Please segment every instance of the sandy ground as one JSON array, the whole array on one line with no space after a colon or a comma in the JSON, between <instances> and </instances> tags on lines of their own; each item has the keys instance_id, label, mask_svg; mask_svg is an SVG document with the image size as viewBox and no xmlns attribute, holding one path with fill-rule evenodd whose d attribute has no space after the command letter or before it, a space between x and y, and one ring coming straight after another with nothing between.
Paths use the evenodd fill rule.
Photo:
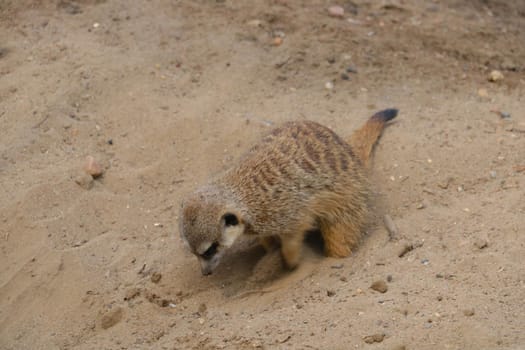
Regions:
<instances>
[{"instance_id":1,"label":"sandy ground","mask_svg":"<svg viewBox=\"0 0 525 350\"><path fill-rule=\"evenodd\" d=\"M525 348L525 2L500 0L386 1L250 1L0 0L0 349L521 349ZM234 161L273 126L290 119L313 119L346 136L377 109L399 107L399 117L385 132L376 149L372 176L377 195L377 219L362 245L351 257L339 260L323 257L316 242L305 243L305 256L297 271L283 271L279 253L267 254L251 242L241 242L213 276L202 277L196 259L184 250L178 236L178 209L183 196ZM81 169L88 154L104 165L104 175L93 181ZM388 213L399 228L399 239L391 241L381 218ZM344 7L344 18L329 17L327 7L335 3ZM376 281L384 281L388 289L384 294L369 288ZM499 70L504 78L495 82L487 81L492 70ZM511 114L506 119L494 111Z\"/></svg>"}]
</instances>

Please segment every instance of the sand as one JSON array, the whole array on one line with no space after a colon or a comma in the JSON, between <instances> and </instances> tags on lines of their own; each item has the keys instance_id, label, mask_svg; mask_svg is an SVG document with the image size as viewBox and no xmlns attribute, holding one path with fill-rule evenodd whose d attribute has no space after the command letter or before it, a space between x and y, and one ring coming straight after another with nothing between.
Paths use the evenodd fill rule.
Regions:
<instances>
[{"instance_id":1,"label":"sand","mask_svg":"<svg viewBox=\"0 0 525 350\"><path fill-rule=\"evenodd\" d=\"M525 3L499 0L441 1L245 1L3 0L0 5L0 349L507 349L525 348L525 44ZM377 196L375 221L358 250L346 259L324 258L315 242L306 243L302 263L296 271L283 270L278 252L267 254L251 241L241 241L212 276L202 277L196 258L184 250L178 235L178 211L182 197L228 166L270 129L286 120L310 119L327 125L341 135L348 135L378 109L399 107L399 117L386 129L375 151L371 176ZM88 155L101 167L103 174L94 179L84 172ZM387 214L399 232L392 238L382 221ZM330 16L329 6L342 5L344 16ZM369 287L378 280L384 284L384 294Z\"/></svg>"}]
</instances>

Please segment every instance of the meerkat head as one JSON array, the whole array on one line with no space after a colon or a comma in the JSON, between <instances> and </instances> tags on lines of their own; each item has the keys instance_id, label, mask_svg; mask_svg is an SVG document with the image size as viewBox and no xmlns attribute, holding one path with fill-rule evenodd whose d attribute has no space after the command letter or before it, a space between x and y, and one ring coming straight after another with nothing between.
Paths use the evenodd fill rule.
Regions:
<instances>
[{"instance_id":1,"label":"meerkat head","mask_svg":"<svg viewBox=\"0 0 525 350\"><path fill-rule=\"evenodd\" d=\"M247 220L243 216L240 210L223 195L214 191L198 191L185 200L182 204L179 218L180 224L180 235L184 244L198 259L200 263L202 275L210 275L219 263L225 252L234 242L237 238L245 232L247 224Z\"/></svg>"}]
</instances>

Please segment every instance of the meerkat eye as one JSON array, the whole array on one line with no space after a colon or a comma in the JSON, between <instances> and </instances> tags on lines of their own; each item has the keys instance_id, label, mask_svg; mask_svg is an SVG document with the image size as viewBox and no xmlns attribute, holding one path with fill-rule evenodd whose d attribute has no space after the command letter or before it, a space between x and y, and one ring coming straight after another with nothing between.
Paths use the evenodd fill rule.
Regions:
<instances>
[{"instance_id":1,"label":"meerkat eye","mask_svg":"<svg viewBox=\"0 0 525 350\"><path fill-rule=\"evenodd\" d=\"M239 222L237 216L234 214L228 213L223 216L224 221L226 226L234 226L238 225Z\"/></svg>"},{"instance_id":2,"label":"meerkat eye","mask_svg":"<svg viewBox=\"0 0 525 350\"><path fill-rule=\"evenodd\" d=\"M202 255L201 253L201 257L207 260L208 259L212 258L217 252L217 249L219 245L217 242L214 242Z\"/></svg>"}]
</instances>

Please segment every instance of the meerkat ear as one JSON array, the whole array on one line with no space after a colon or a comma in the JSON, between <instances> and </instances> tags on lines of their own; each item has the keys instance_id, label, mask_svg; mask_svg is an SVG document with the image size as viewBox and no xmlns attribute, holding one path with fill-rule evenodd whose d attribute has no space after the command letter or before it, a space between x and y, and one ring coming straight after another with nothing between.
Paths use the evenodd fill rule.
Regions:
<instances>
[{"instance_id":1,"label":"meerkat ear","mask_svg":"<svg viewBox=\"0 0 525 350\"><path fill-rule=\"evenodd\" d=\"M230 247L237 238L244 233L245 229L244 221L238 216L240 215L230 212L226 212L221 218L222 231L221 244L225 246Z\"/></svg>"},{"instance_id":2,"label":"meerkat ear","mask_svg":"<svg viewBox=\"0 0 525 350\"><path fill-rule=\"evenodd\" d=\"M231 213L227 213L223 215L222 219L224 222L225 227L236 226L239 224L239 219L236 214Z\"/></svg>"}]
</instances>

